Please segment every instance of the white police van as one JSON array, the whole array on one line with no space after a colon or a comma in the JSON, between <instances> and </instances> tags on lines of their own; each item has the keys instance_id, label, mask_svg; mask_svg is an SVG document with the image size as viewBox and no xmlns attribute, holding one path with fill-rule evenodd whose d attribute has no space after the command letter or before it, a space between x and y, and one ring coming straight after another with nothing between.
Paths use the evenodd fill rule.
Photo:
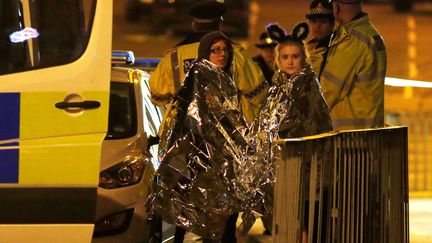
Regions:
<instances>
[{"instance_id":1,"label":"white police van","mask_svg":"<svg viewBox=\"0 0 432 243\"><path fill-rule=\"evenodd\" d=\"M70 0L66 1L50 0L37 1L29 0L9 0L0 2L0 162L0 228L1 242L44 242L91 242L94 228L102 144L107 131L110 81L112 21L112 0Z\"/></svg>"}]
</instances>

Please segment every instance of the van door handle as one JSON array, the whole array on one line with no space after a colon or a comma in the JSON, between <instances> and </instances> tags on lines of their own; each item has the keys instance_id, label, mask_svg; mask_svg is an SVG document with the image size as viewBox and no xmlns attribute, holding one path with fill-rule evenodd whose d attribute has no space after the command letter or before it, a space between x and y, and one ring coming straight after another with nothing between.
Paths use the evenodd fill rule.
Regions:
<instances>
[{"instance_id":1,"label":"van door handle","mask_svg":"<svg viewBox=\"0 0 432 243\"><path fill-rule=\"evenodd\" d=\"M76 102L59 102L55 104L55 107L59 109L77 108L86 109L95 109L100 107L101 103L99 101L95 101L89 100L88 101Z\"/></svg>"}]
</instances>

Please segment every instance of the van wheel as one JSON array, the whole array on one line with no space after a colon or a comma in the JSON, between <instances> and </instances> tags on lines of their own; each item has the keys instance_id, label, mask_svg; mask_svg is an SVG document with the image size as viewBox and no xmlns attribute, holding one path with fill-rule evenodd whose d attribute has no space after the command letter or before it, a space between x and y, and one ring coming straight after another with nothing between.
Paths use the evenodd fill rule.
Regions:
<instances>
[{"instance_id":1,"label":"van wheel","mask_svg":"<svg viewBox=\"0 0 432 243\"><path fill-rule=\"evenodd\" d=\"M413 1L411 0L394 0L392 1L394 9L398 12L407 12L411 10L413 5Z\"/></svg>"}]
</instances>

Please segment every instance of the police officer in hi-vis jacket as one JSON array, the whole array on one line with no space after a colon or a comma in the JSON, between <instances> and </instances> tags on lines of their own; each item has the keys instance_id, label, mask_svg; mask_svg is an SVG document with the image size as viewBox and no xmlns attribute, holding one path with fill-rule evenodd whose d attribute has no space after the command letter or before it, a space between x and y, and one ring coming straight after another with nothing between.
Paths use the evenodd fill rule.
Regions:
<instances>
[{"instance_id":1,"label":"police officer in hi-vis jacket","mask_svg":"<svg viewBox=\"0 0 432 243\"><path fill-rule=\"evenodd\" d=\"M362 11L361 0L333 0L334 15L335 19L339 24L330 42L329 48L323 66L320 77L320 81L323 93L329 106L334 130L382 127L384 124L384 82L387 64L386 57L386 50L382 36L380 34L371 22L367 13Z\"/></svg>"},{"instance_id":2,"label":"police officer in hi-vis jacket","mask_svg":"<svg viewBox=\"0 0 432 243\"><path fill-rule=\"evenodd\" d=\"M312 39L307 42L308 60L312 66L317 76L320 74L322 63L324 57L324 53L327 51L331 36L334 30L335 22L333 14L333 8L332 4L327 1L329 0L313 0L310 5L308 14L306 14L306 18L308 19L311 32Z\"/></svg>"}]
</instances>

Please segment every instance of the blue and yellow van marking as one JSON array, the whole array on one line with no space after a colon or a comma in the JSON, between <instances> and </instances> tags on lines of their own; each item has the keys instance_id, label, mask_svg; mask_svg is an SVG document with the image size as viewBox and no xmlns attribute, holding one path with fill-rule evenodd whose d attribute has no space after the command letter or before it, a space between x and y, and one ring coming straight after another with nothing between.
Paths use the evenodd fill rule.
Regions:
<instances>
[{"instance_id":1,"label":"blue and yellow van marking","mask_svg":"<svg viewBox=\"0 0 432 243\"><path fill-rule=\"evenodd\" d=\"M99 163L89 163L89 161L100 161L101 151L101 145L106 133L109 118L99 115L108 113L108 105L102 105L99 109L87 110L78 116L72 116L59 109L55 108L54 103L64 100L65 92L26 92L14 93L0 92L0 184L41 185L55 185L59 184L66 185L97 185L99 177ZM103 91L83 92L82 96L101 101L102 104L108 104L108 98Z\"/></svg>"},{"instance_id":2,"label":"blue and yellow van marking","mask_svg":"<svg viewBox=\"0 0 432 243\"><path fill-rule=\"evenodd\" d=\"M100 152L93 152L101 147L99 143L89 147L88 141L96 141L101 139L92 138L100 135L82 135L72 141L71 137L22 139L28 137L32 138L28 131L35 132L39 124L48 124L45 119L41 122L35 118L46 118L40 114L46 114L46 109L35 97L39 97L44 102L55 103L46 96L36 95L30 96L26 93L0 93L0 184L10 184L0 187L0 195L10 195L0 201L1 214L0 219L0 224L93 224L95 219L97 184L99 164L91 164L87 166L83 163L87 161L76 156L67 156L72 158L61 158L67 155L75 154L84 156L93 162L100 158ZM84 181L83 186L76 186L77 182ZM47 186L39 187L34 185L42 185L44 182ZM58 163L59 159L53 159L53 157L60 158L62 163ZM65 153L62 148L70 149ZM77 165L74 160L82 161ZM77 166L76 173L71 173ZM60 167L65 164L70 167ZM24 187L27 183L30 187ZM41 129L46 129L43 125ZM90 179L94 183L89 183Z\"/></svg>"},{"instance_id":3,"label":"blue and yellow van marking","mask_svg":"<svg viewBox=\"0 0 432 243\"><path fill-rule=\"evenodd\" d=\"M19 157L18 142L20 127L20 93L0 93L0 183L18 183L19 169Z\"/></svg>"}]
</instances>

